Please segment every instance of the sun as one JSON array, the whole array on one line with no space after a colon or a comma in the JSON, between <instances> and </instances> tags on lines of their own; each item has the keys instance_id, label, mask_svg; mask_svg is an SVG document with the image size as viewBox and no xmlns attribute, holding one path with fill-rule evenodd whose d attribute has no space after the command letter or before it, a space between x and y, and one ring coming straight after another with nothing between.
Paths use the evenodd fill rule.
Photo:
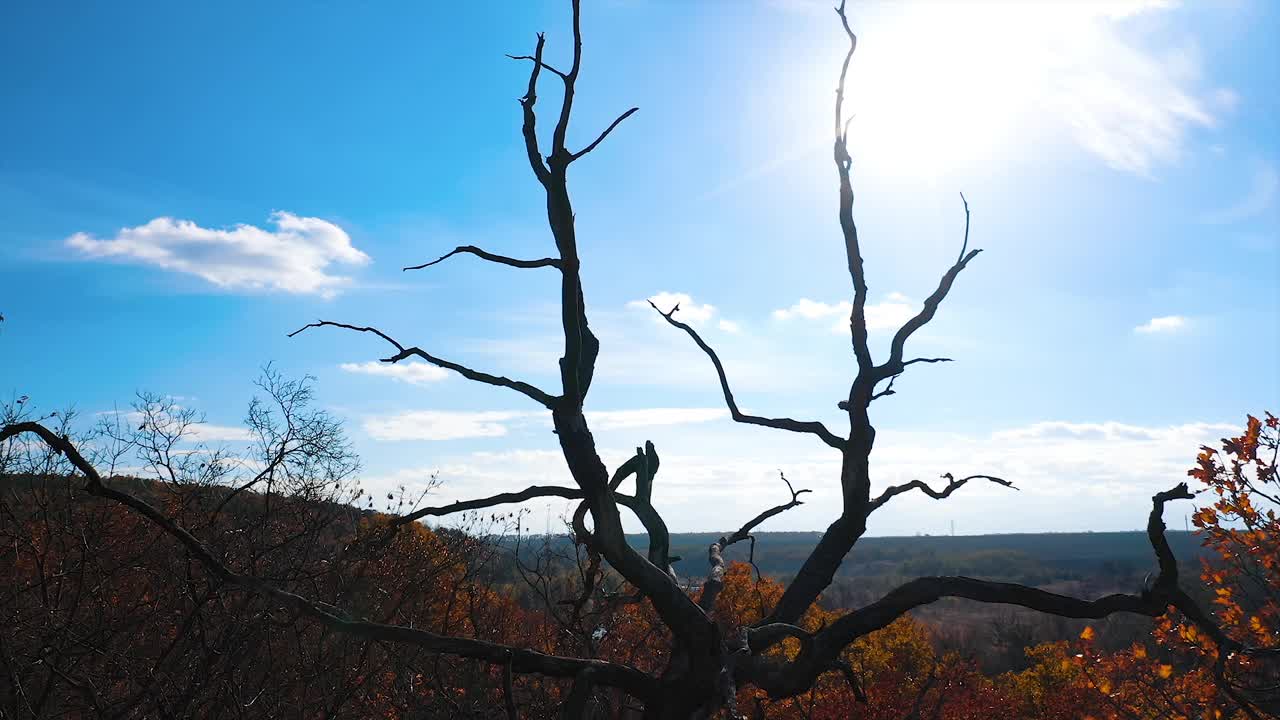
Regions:
<instances>
[{"instance_id":1,"label":"sun","mask_svg":"<svg viewBox=\"0 0 1280 720\"><path fill-rule=\"evenodd\" d=\"M1071 105L1072 98L1087 100L1108 87L1107 73L1115 45L1108 34L1113 23L1139 6L1123 2L1095 3L1077 2L920 3L901 5L874 5L853 21L859 41L846 83L846 115L851 116L849 144L856 166L879 176L934 177L974 171L1000 164L1012 155L1042 152L1041 141L1089 114ZM829 144L832 130L830 109L841 47L839 33L828 33L836 37L802 61L802 75L810 80L790 87L788 110L803 109L802 134L815 144Z\"/></svg>"}]
</instances>

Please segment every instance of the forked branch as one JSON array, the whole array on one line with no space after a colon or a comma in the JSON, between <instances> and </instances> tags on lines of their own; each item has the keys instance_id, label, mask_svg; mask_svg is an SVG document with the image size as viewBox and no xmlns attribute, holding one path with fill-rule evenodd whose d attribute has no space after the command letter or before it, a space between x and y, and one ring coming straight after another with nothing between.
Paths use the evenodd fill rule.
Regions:
<instances>
[{"instance_id":1,"label":"forked branch","mask_svg":"<svg viewBox=\"0 0 1280 720\"><path fill-rule=\"evenodd\" d=\"M568 81L567 74L544 62L538 57L526 55L517 56L508 54L507 57L513 60L524 60L531 61L537 64L543 69L547 70L558 76L563 80Z\"/></svg>"},{"instance_id":2,"label":"forked branch","mask_svg":"<svg viewBox=\"0 0 1280 720\"><path fill-rule=\"evenodd\" d=\"M723 536L709 546L708 551L709 573L702 590L698 603L708 613L714 607L715 599L722 588L725 569L723 551L735 543L750 539L754 550L754 539L751 532L765 521L790 509L803 504L799 496L812 491L807 489L796 490L780 470L779 475L791 495L790 501L765 510L747 522L732 534Z\"/></svg>"},{"instance_id":3,"label":"forked branch","mask_svg":"<svg viewBox=\"0 0 1280 720\"><path fill-rule=\"evenodd\" d=\"M983 251L979 249L967 250L969 240L970 212L967 201L961 193L965 214L965 229L962 250L957 260L943 276L934 292L926 299L919 313L906 322L895 334L892 340L889 359L877 369L879 377L886 377L898 374L909 364L917 362L947 362L949 358L919 358L909 361L903 362L906 341L917 331L931 321L943 300L947 297L955 280L973 258Z\"/></svg>"}]
</instances>

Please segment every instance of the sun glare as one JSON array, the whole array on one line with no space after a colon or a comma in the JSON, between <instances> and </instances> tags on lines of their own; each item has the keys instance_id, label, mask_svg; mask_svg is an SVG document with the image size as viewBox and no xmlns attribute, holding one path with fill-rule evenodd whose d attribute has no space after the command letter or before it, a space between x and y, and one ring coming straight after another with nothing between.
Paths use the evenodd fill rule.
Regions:
<instances>
[{"instance_id":1,"label":"sun glare","mask_svg":"<svg viewBox=\"0 0 1280 720\"><path fill-rule=\"evenodd\" d=\"M880 8L878 16L865 18L847 83L847 113L853 116L849 141L857 164L872 172L928 178L999 162L1014 153L1041 152L1040 142L1054 131L1067 131L1087 146L1093 128L1116 120L1099 114L1096 107L1123 108L1127 79L1142 84L1146 69L1125 54L1128 49L1115 35L1116 22L1153 5L1149 2L1116 3L932 3ZM806 133L815 132L825 143L830 136L830 91L832 67L809 67L816 80L811 87L794 87L794 93L810 93L824 103L816 123L806 120ZM1186 112L1189 121L1202 122L1191 101ZM797 105L816 108L812 100L797 100Z\"/></svg>"}]
</instances>

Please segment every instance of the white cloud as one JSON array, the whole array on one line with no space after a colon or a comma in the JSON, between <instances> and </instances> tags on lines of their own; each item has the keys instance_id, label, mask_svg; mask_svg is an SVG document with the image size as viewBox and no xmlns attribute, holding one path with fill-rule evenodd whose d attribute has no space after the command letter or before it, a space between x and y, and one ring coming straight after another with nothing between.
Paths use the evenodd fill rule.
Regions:
<instances>
[{"instance_id":1,"label":"white cloud","mask_svg":"<svg viewBox=\"0 0 1280 720\"><path fill-rule=\"evenodd\" d=\"M344 363L339 366L341 370L350 373L363 374L386 377L409 384L422 385L440 381L446 379L450 373L442 368L422 362L404 361L397 363L387 363L370 361L362 363Z\"/></svg>"},{"instance_id":2,"label":"white cloud","mask_svg":"<svg viewBox=\"0 0 1280 720\"><path fill-rule=\"evenodd\" d=\"M851 310L851 302L841 302L834 305L815 301L806 298L802 298L788 308L775 310L772 314L775 319L782 320L789 320L795 317L811 320L837 315L848 315Z\"/></svg>"},{"instance_id":3,"label":"white cloud","mask_svg":"<svg viewBox=\"0 0 1280 720\"><path fill-rule=\"evenodd\" d=\"M1277 192L1280 188L1280 175L1272 165L1260 163L1254 173L1249 191L1245 196L1231 206L1207 213L1203 218L1206 223L1215 224L1227 224L1249 219L1267 212L1273 207Z\"/></svg>"},{"instance_id":4,"label":"white cloud","mask_svg":"<svg viewBox=\"0 0 1280 720\"><path fill-rule=\"evenodd\" d=\"M528 418L534 413L522 411L408 411L391 415L366 418L363 423L364 431L375 439L384 441L425 440L435 441L469 438L499 437L507 435L510 421Z\"/></svg>"},{"instance_id":5,"label":"white cloud","mask_svg":"<svg viewBox=\"0 0 1280 720\"><path fill-rule=\"evenodd\" d=\"M1046 421L990 432L953 433L900 431L881 427L872 461L873 492L918 478L942 488L941 474L990 474L1013 481L1020 492L986 483L971 483L942 503L915 492L900 496L872 517L872 534L914 534L918 532L945 532L952 519L965 533L1139 529L1145 525L1151 496L1184 480L1200 446L1240 431L1236 425L1200 422L1146 426L1109 421L1083 422ZM813 489L808 503L771 520L763 530L816 530L827 526L839 511L839 454L814 452L812 442L785 434L762 435L760 443L711 445L706 437L675 434L657 442L662 464L653 500L673 532L729 530L787 496L777 476L780 467L797 487ZM440 456L436 467L402 471L366 484L375 487L428 478L437 470L443 483L430 505L512 491L536 484L573 485L559 450L543 447ZM553 528L572 502L540 499L527 504L535 532L542 532L548 504ZM611 470L631 455L633 444L600 442L604 461ZM1192 503L1180 503L1167 511L1171 526L1181 527L1179 515L1192 512ZM623 523L633 532L641 526L627 513Z\"/></svg>"},{"instance_id":6,"label":"white cloud","mask_svg":"<svg viewBox=\"0 0 1280 720\"><path fill-rule=\"evenodd\" d=\"M651 301L661 312L668 312L678 305L679 309L677 317L681 320L691 325L701 325L710 320L717 312L715 306L708 304L697 304L688 293L677 293L666 291L662 291L645 300L637 300L628 302L626 307L649 310Z\"/></svg>"},{"instance_id":7,"label":"white cloud","mask_svg":"<svg viewBox=\"0 0 1280 720\"><path fill-rule=\"evenodd\" d=\"M1089 423L1054 421L1045 421L1018 428L993 433L992 439L999 442L1019 441L1044 442L1100 441L1121 442L1157 442L1191 436L1198 438L1215 433L1228 433L1235 430L1234 426L1222 424L1196 423L1161 427L1139 426L1111 421L1098 423Z\"/></svg>"},{"instance_id":8,"label":"white cloud","mask_svg":"<svg viewBox=\"0 0 1280 720\"><path fill-rule=\"evenodd\" d=\"M203 228L191 221L160 217L140 226L120 229L112 239L99 239L85 233L76 233L65 240L68 246L91 258L124 260L197 276L219 287L236 290L265 290L331 296L351 282L351 278L327 272L331 264L364 265L370 258L353 246L347 233L334 224L318 218L301 217L282 211L271 214L274 231L243 224L221 229Z\"/></svg>"},{"instance_id":9,"label":"white cloud","mask_svg":"<svg viewBox=\"0 0 1280 720\"><path fill-rule=\"evenodd\" d=\"M865 315L868 331L873 332L897 330L918 312L918 308L914 302L899 292L889 293L880 303L871 303L865 306ZM837 321L832 327L832 331L838 333L848 332L848 317L852 309L852 304L847 301L830 304L802 298L790 307L773 311L772 315L776 320L786 321L797 318L805 320L813 320L836 317Z\"/></svg>"},{"instance_id":10,"label":"white cloud","mask_svg":"<svg viewBox=\"0 0 1280 720\"><path fill-rule=\"evenodd\" d=\"M1179 331L1187 325L1187 319L1183 316L1173 315L1171 316L1155 317L1146 323L1135 328L1134 331L1141 334L1171 333Z\"/></svg>"},{"instance_id":11,"label":"white cloud","mask_svg":"<svg viewBox=\"0 0 1280 720\"><path fill-rule=\"evenodd\" d=\"M242 427L228 426L201 423L191 427L189 439L196 442L245 442L253 440L254 436L248 429Z\"/></svg>"},{"instance_id":12,"label":"white cloud","mask_svg":"<svg viewBox=\"0 0 1280 720\"><path fill-rule=\"evenodd\" d=\"M604 411L587 411L585 415L593 430L604 431L639 427L673 425L706 422L728 417L728 410L721 408L645 408L647 409Z\"/></svg>"},{"instance_id":13,"label":"white cloud","mask_svg":"<svg viewBox=\"0 0 1280 720\"><path fill-rule=\"evenodd\" d=\"M679 309L674 317L696 328L707 324L718 315L718 310L714 305L696 303L688 293L662 291L645 300L635 300L627 303L628 308L645 310L652 312L650 301L662 312L668 312L678 305ZM734 322L721 318L718 322L718 327L726 332L737 333L741 328Z\"/></svg>"},{"instance_id":14,"label":"white cloud","mask_svg":"<svg viewBox=\"0 0 1280 720\"><path fill-rule=\"evenodd\" d=\"M184 430L183 441L195 443L237 442L246 442L254 439L253 433L245 427L212 424L195 419ZM94 413L101 417L116 416L127 427L138 428L145 419L144 413L136 410L111 410ZM167 420L164 424L166 431L175 432L179 429L175 418L171 423ZM176 403L172 406L174 411L183 411L183 406ZM170 396L176 401L181 396Z\"/></svg>"},{"instance_id":15,"label":"white cloud","mask_svg":"<svg viewBox=\"0 0 1280 720\"><path fill-rule=\"evenodd\" d=\"M888 294L882 302L866 305L865 312L868 331L896 330L918 313L918 307L910 299L897 292ZM847 323L838 327L839 332L847 332Z\"/></svg>"},{"instance_id":16,"label":"white cloud","mask_svg":"<svg viewBox=\"0 0 1280 720\"><path fill-rule=\"evenodd\" d=\"M538 428L549 431L551 424L550 415L543 411L407 411L389 415L365 417L363 424L364 431L375 439L386 441L419 440L429 441L500 437L518 429ZM727 410L720 408L642 408L623 410L590 410L585 413L593 430L601 432L642 427L664 426L708 422L728 416Z\"/></svg>"}]
</instances>

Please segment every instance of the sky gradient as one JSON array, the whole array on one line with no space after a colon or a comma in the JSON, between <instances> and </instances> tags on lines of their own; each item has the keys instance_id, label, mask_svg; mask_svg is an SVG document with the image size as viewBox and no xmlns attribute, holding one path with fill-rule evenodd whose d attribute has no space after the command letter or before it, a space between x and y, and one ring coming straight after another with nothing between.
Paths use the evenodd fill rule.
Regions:
<instances>
[{"instance_id":1,"label":"sky gradient","mask_svg":"<svg viewBox=\"0 0 1280 720\"><path fill-rule=\"evenodd\" d=\"M206 412L212 437L231 443L266 362L290 376L314 375L320 404L344 419L374 490L441 479L431 503L568 480L546 413L516 393L474 384L430 366L377 364L386 349L371 338L333 331L285 335L316 318L378 326L404 342L481 369L553 387L560 344L554 271L505 269L462 256L423 271L401 272L464 243L529 259L553 252L540 189L522 153L519 104L530 68L504 55L528 53L543 30L551 63L567 57L568 3L327 5L231 3L203 6L142 3L74 8L32 4L5 8L0 37L0 392L47 411L73 405L86 417L127 405L138 389L173 395ZM878 486L948 473L1002 475L1022 490L968 486L944 503L904 495L873 519L870 534L959 533L1140 528L1151 495L1183 479L1199 447L1241 427L1245 414L1280 407L1280 182L1279 9L1261 0L1186 4L1119 0L1115 2L850 4L858 44L848 84L856 210L870 287L872 347L880 352L958 253L964 226L961 190L974 212L970 246L984 248L908 353L954 357L954 363L913 367L872 410L878 433L872 475ZM778 470L814 498L763 529L822 529L835 517L839 456L817 440L729 422L710 364L682 333L660 322L644 299L672 304L718 348L743 409L848 426L837 407L856 367L844 331L851 294L836 214L836 175L830 159L831 105L845 38L827 4L806 2L584 2L584 61L569 144L583 146L628 106L641 108L570 173L589 314L604 346L587 411L608 463L652 439L663 459L654 500L673 530L728 530L785 497ZM549 81L539 93L544 115L559 102ZM534 503L537 526L564 506Z\"/></svg>"}]
</instances>

